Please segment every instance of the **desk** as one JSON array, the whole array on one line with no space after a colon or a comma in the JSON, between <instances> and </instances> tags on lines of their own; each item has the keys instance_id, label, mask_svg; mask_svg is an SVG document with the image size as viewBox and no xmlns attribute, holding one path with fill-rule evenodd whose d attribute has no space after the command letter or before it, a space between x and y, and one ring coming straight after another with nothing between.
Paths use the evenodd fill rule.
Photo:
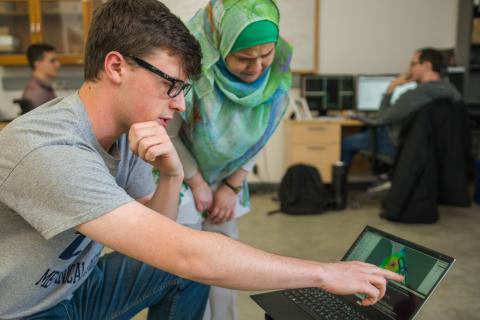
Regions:
<instances>
[{"instance_id":1,"label":"desk","mask_svg":"<svg viewBox=\"0 0 480 320\"><path fill-rule=\"evenodd\" d=\"M331 168L332 164L340 160L341 152L342 129L346 127L361 127L365 125L357 120L341 118L334 118L327 117L305 120L286 120L285 127L286 131L285 148L285 161L286 167L298 163L303 163L315 166L321 174L323 182L327 183L331 183L332 179Z\"/></svg>"}]
</instances>

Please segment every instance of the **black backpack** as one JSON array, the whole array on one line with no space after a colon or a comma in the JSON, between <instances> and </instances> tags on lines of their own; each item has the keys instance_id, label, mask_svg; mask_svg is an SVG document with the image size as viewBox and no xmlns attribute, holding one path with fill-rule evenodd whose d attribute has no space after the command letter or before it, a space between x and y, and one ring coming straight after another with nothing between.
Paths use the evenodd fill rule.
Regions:
<instances>
[{"instance_id":1,"label":"black backpack","mask_svg":"<svg viewBox=\"0 0 480 320\"><path fill-rule=\"evenodd\" d=\"M302 164L298 164L289 167L281 181L278 193L280 204L280 210L288 214L298 215L301 214L317 214L328 210L331 203L331 196L329 191L325 186L317 169L312 166Z\"/></svg>"}]
</instances>

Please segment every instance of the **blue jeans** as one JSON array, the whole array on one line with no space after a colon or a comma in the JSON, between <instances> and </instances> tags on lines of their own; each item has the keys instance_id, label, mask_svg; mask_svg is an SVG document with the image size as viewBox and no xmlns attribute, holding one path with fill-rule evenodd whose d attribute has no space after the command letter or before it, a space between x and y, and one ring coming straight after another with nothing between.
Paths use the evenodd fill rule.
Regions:
<instances>
[{"instance_id":1,"label":"blue jeans","mask_svg":"<svg viewBox=\"0 0 480 320\"><path fill-rule=\"evenodd\" d=\"M349 166L353 158L359 151L366 150L370 150L370 130L366 130L359 133L351 135L347 137L342 140L342 149L341 158L344 163ZM376 129L376 153L394 158L396 154L397 150L395 146L391 142L386 126L381 126Z\"/></svg>"},{"instance_id":2,"label":"blue jeans","mask_svg":"<svg viewBox=\"0 0 480 320\"><path fill-rule=\"evenodd\" d=\"M130 319L136 314L149 306L148 319L188 319L197 320L202 318L208 297L209 287L192 281L183 279L145 264L116 252L103 256L86 281L74 293L72 299L63 301L51 309L41 312L27 318L28 320L81 319L89 320L112 319Z\"/></svg>"}]
</instances>

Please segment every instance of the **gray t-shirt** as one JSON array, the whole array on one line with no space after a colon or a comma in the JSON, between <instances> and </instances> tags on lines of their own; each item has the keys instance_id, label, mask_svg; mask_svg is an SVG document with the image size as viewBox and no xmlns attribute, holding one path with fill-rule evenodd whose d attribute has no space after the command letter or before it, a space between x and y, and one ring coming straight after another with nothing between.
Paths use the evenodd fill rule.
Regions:
<instances>
[{"instance_id":1,"label":"gray t-shirt","mask_svg":"<svg viewBox=\"0 0 480 320\"><path fill-rule=\"evenodd\" d=\"M64 98L58 98L15 120L0 132L0 319L11 319L25 316L50 308L65 299L69 299L73 291L82 284L95 266L103 246L76 232L74 227L103 215L131 201L151 194L155 188L150 166L132 153L128 146L127 135L123 134L108 153L102 148L96 138L83 104L77 93Z\"/></svg>"}]
</instances>

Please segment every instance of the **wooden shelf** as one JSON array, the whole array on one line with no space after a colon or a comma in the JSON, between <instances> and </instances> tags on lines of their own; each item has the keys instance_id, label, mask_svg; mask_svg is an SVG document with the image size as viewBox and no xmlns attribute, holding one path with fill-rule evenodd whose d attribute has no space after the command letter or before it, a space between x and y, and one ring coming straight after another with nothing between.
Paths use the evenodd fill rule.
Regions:
<instances>
[{"instance_id":1,"label":"wooden shelf","mask_svg":"<svg viewBox=\"0 0 480 320\"><path fill-rule=\"evenodd\" d=\"M12 54L10 55L0 55L0 59L2 60L2 65L9 66L24 66L28 64L25 54ZM62 64L67 65L82 65L84 61L82 55L76 54L78 55L59 55L59 60Z\"/></svg>"},{"instance_id":2,"label":"wooden shelf","mask_svg":"<svg viewBox=\"0 0 480 320\"><path fill-rule=\"evenodd\" d=\"M20 34L16 36L21 38L21 52L4 53L0 54L0 65L15 66L24 66L28 65L24 50L32 43L43 42L51 43L56 46L58 50L57 53L62 64L75 65L83 64L83 43L86 37L92 16L93 10L102 3L97 0L72 0L68 1L58 0L18 0L0 1L0 20L11 22L7 25L1 24ZM63 33L62 30L68 27L60 23L63 18L73 23L77 34L72 37L70 33ZM78 49L76 53L71 53L61 52L62 48L69 49L67 48Z\"/></svg>"},{"instance_id":3,"label":"wooden shelf","mask_svg":"<svg viewBox=\"0 0 480 320\"><path fill-rule=\"evenodd\" d=\"M82 13L76 12L56 12L58 13L50 12L44 12L43 11L42 16L48 16L49 18L54 17L71 16L82 16Z\"/></svg>"}]
</instances>

